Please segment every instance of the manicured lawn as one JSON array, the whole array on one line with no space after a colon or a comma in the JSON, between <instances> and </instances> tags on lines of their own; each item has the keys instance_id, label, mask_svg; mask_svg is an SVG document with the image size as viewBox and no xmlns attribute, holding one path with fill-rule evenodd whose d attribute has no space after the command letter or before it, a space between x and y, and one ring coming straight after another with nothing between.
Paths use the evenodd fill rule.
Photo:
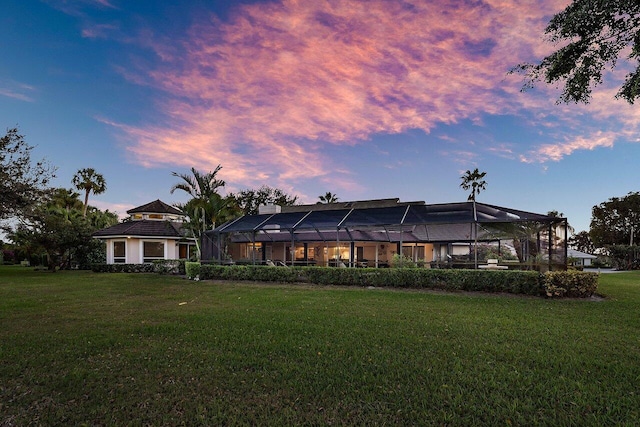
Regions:
<instances>
[{"instance_id":1,"label":"manicured lawn","mask_svg":"<svg viewBox=\"0 0 640 427\"><path fill-rule=\"evenodd\" d=\"M607 295L605 301L549 300L535 298L476 294L453 294L368 289L200 282L148 274L96 274L88 272L38 272L22 267L0 267L0 426L8 425L435 425L640 425L640 273L602 274L599 292Z\"/></svg>"}]
</instances>

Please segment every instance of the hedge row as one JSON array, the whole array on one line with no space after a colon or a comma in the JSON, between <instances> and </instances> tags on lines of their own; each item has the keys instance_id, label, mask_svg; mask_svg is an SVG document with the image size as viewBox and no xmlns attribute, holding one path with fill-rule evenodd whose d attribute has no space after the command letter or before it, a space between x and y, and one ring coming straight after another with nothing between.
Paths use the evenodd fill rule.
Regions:
<instances>
[{"instance_id":1,"label":"hedge row","mask_svg":"<svg viewBox=\"0 0 640 427\"><path fill-rule=\"evenodd\" d=\"M467 291L498 292L553 297L589 297L594 294L597 288L598 275L594 273L587 273L575 271L539 273L531 271L500 271L449 269L419 269L413 268L367 269L304 267L232 266L204 265L186 262L186 276L193 279L244 280L292 283L299 282L323 285L363 286L424 289L436 289L452 291Z\"/></svg>"},{"instance_id":2,"label":"hedge row","mask_svg":"<svg viewBox=\"0 0 640 427\"><path fill-rule=\"evenodd\" d=\"M106 264L102 263L98 264L92 264L92 271L99 273L148 273L171 274L185 275L185 260L157 260L152 263L136 264Z\"/></svg>"}]
</instances>

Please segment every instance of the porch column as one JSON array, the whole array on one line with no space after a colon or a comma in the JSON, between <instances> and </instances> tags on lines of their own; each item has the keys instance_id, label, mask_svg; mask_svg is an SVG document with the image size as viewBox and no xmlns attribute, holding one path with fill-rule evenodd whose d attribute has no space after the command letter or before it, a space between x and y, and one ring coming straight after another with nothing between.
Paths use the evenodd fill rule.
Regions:
<instances>
[{"instance_id":1,"label":"porch column","mask_svg":"<svg viewBox=\"0 0 640 427\"><path fill-rule=\"evenodd\" d=\"M355 255L354 257L355 251L355 243L356 242L352 241L350 243L350 252L349 259L350 267L354 267L355 265Z\"/></svg>"}]
</instances>

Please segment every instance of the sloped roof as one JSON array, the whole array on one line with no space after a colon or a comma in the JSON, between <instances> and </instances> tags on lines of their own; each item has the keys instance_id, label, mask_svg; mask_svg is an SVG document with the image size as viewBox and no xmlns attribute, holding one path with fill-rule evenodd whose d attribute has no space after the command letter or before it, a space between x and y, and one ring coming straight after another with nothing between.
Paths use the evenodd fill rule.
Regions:
<instances>
[{"instance_id":1,"label":"sloped roof","mask_svg":"<svg viewBox=\"0 0 640 427\"><path fill-rule=\"evenodd\" d=\"M587 259L597 259L597 256L586 253L573 249L570 248L566 251L568 251L568 257L574 258Z\"/></svg>"},{"instance_id":2,"label":"sloped roof","mask_svg":"<svg viewBox=\"0 0 640 427\"><path fill-rule=\"evenodd\" d=\"M277 230L294 232L313 231L317 233L323 231L349 230L353 231L374 230L388 230L393 227L402 226L409 226L445 224L468 224L476 222L480 224L525 222L532 221L547 223L557 223L566 219L480 203L469 202L427 205L421 202L398 203L398 199L385 199L383 207L358 207L357 202L351 202L353 207L348 207L341 203L331 204L308 205L296 210L272 214L264 214L244 216L224 224L209 233L258 232L267 232ZM441 229L440 234L450 234L452 227L447 227L446 233ZM331 205L332 209L326 207Z\"/></svg>"},{"instance_id":3,"label":"sloped roof","mask_svg":"<svg viewBox=\"0 0 640 427\"><path fill-rule=\"evenodd\" d=\"M144 205L131 209L127 211L128 214L139 213L155 213L162 214L185 215L182 211L157 199Z\"/></svg>"},{"instance_id":4,"label":"sloped roof","mask_svg":"<svg viewBox=\"0 0 640 427\"><path fill-rule=\"evenodd\" d=\"M139 220L137 221L131 221L120 223L110 227L94 232L93 236L98 238L121 237L153 237L176 238L182 238L183 236L181 223L165 221L151 220Z\"/></svg>"}]
</instances>

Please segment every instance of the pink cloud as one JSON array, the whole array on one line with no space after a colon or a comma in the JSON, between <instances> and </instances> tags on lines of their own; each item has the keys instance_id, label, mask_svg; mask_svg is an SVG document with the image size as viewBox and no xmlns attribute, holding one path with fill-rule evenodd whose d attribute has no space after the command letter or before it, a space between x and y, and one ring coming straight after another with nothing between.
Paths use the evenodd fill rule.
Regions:
<instances>
[{"instance_id":1,"label":"pink cloud","mask_svg":"<svg viewBox=\"0 0 640 427\"><path fill-rule=\"evenodd\" d=\"M178 41L141 37L141 43L155 48L161 62L153 70L143 69L134 79L161 89L168 95L158 106L165 116L162 123L137 126L118 126L134 142L129 149L139 163L149 166L165 164L210 168L223 163L226 179L253 183L269 178L282 181L325 176L333 164L321 154L324 144L364 145L372 135L400 133L413 128L428 132L438 124L453 124L465 119L478 121L483 114L508 114L531 106L548 105L549 99L526 101L517 79L505 79L505 72L514 64L546 52L540 36L549 16L563 8L569 1L521 2L494 0L483 2L438 1L336 0L312 1L285 0L241 6L234 10L228 23L210 16L193 25L184 39Z\"/></svg>"},{"instance_id":2,"label":"pink cloud","mask_svg":"<svg viewBox=\"0 0 640 427\"><path fill-rule=\"evenodd\" d=\"M578 150L593 150L602 147L613 147L616 136L613 132L598 132L587 136L579 136L572 140L556 144L544 144L525 155L520 156L521 161L527 163L543 163L549 161L558 161Z\"/></svg>"},{"instance_id":3,"label":"pink cloud","mask_svg":"<svg viewBox=\"0 0 640 427\"><path fill-rule=\"evenodd\" d=\"M4 80L0 82L0 96L11 98L22 101L29 102L35 102L31 95L35 92L35 88L33 86L22 83L17 82L10 80Z\"/></svg>"}]
</instances>

